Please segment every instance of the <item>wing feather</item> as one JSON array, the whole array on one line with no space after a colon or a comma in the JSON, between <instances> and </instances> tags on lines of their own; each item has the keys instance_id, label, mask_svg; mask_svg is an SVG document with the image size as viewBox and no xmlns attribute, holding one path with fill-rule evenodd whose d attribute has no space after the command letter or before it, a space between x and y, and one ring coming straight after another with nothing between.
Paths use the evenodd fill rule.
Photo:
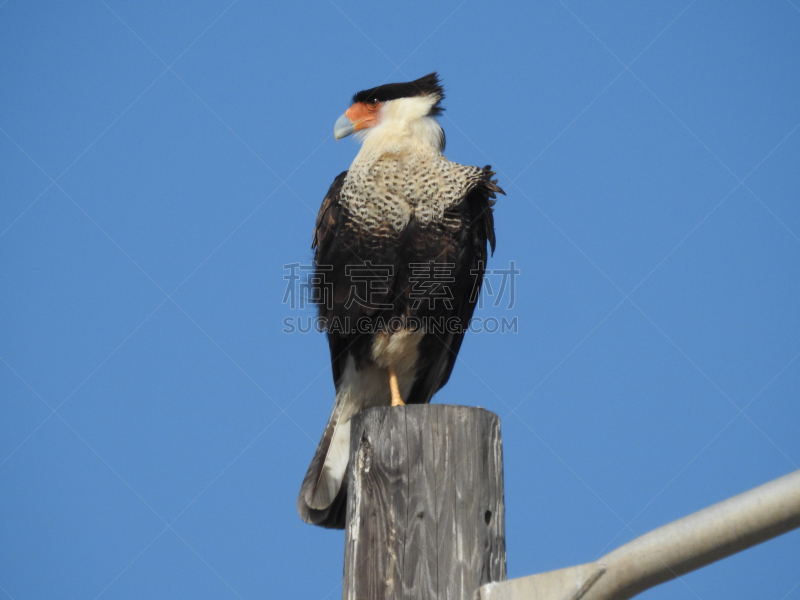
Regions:
<instances>
[{"instance_id":1,"label":"wing feather","mask_svg":"<svg viewBox=\"0 0 800 600\"><path fill-rule=\"evenodd\" d=\"M493 207L497 193L506 194L491 177L495 174L489 165L483 168L481 182L467 193L463 199L453 210L461 222L461 227L451 243L451 247L443 250L442 255L452 257L458 270L454 275L452 294L454 301L452 315L460 325L460 330L453 332L436 332L427 334L420 345L421 362L427 366L420 372L408 398L409 403L428 403L437 391L447 383L451 374L480 293L489 251L493 254L496 244L494 228Z\"/></svg>"}]
</instances>

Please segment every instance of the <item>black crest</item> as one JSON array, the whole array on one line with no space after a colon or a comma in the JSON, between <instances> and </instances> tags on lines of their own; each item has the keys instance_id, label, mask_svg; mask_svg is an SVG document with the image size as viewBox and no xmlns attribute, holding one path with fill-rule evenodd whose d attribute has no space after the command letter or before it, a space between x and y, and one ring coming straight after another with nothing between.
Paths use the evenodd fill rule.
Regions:
<instances>
[{"instance_id":1,"label":"black crest","mask_svg":"<svg viewBox=\"0 0 800 600\"><path fill-rule=\"evenodd\" d=\"M434 96L438 97L437 101L430 111L431 116L439 114L443 109L439 105L444 96L444 91L441 86L438 74L434 72L413 81L401 83L390 83L356 93L353 98L353 103L374 101L383 102L403 98L422 96Z\"/></svg>"}]
</instances>

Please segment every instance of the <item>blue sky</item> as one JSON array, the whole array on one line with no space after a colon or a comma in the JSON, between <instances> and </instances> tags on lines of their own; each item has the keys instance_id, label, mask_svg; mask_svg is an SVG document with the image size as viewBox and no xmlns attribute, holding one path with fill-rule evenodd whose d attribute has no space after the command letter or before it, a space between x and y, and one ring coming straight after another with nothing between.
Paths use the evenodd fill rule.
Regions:
<instances>
[{"instance_id":1,"label":"blue sky","mask_svg":"<svg viewBox=\"0 0 800 600\"><path fill-rule=\"evenodd\" d=\"M344 534L306 526L295 514L296 494L334 399L326 343L321 333L283 333L285 320L309 319L314 310L285 302L287 263L308 264L316 209L334 177L348 166L358 149L354 141L333 142L332 125L357 90L440 71L447 93L442 117L451 161L493 166L507 194L496 205L497 250L489 265L492 290L475 316L517 323L517 332L469 333L450 382L434 401L486 407L501 416L505 455L508 573L514 577L590 561L639 534L800 467L800 272L800 5L796 1L522 2L363 3L332 0L276 4L237 0L156 3L107 0L72 3L8 0L0 4L0 412L0 596L16 600L46 598L335 598L340 595ZM797 531L649 592L643 598L800 600L800 535ZM513 303L500 273L513 263L518 272Z\"/></svg>"}]
</instances>

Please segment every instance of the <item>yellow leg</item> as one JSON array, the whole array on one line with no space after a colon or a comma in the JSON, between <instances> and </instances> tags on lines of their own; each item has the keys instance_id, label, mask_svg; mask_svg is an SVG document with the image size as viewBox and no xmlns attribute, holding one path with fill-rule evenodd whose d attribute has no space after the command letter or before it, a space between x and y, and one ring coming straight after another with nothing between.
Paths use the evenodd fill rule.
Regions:
<instances>
[{"instance_id":1,"label":"yellow leg","mask_svg":"<svg viewBox=\"0 0 800 600\"><path fill-rule=\"evenodd\" d=\"M400 394L398 382L397 375L393 368L389 367L389 379L391 394L391 406L403 406L404 403Z\"/></svg>"}]
</instances>

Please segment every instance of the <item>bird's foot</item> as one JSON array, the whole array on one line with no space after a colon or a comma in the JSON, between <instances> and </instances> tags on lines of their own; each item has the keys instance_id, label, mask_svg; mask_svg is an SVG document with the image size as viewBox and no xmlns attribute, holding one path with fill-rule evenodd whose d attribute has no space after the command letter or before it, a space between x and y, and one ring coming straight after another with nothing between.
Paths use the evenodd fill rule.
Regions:
<instances>
[{"instance_id":1,"label":"bird's foot","mask_svg":"<svg viewBox=\"0 0 800 600\"><path fill-rule=\"evenodd\" d=\"M389 379L391 395L391 406L402 406L406 403L404 403L400 394L398 382L397 375L393 368L388 368L389 374Z\"/></svg>"}]
</instances>

